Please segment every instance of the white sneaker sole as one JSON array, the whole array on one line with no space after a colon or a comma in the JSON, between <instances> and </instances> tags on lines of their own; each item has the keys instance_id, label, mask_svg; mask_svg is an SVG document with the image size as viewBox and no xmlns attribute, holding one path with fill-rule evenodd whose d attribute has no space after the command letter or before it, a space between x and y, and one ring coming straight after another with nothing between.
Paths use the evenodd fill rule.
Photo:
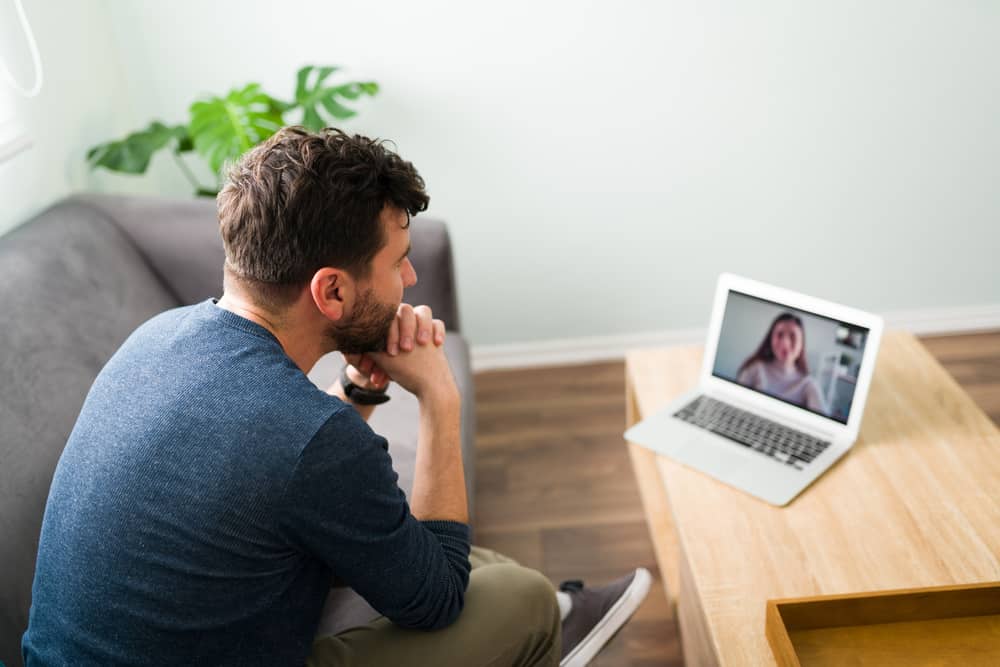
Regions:
<instances>
[{"instance_id":1,"label":"white sneaker sole","mask_svg":"<svg viewBox=\"0 0 1000 667\"><path fill-rule=\"evenodd\" d=\"M607 613L572 651L560 661L560 667L586 667L604 646L637 609L645 598L651 585L651 574L644 568L638 568L633 581Z\"/></svg>"}]
</instances>

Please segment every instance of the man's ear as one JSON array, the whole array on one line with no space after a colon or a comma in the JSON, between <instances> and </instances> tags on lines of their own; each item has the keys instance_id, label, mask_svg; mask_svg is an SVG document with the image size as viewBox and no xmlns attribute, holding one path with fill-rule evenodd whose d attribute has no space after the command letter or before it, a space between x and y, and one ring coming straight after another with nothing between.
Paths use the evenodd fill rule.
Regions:
<instances>
[{"instance_id":1,"label":"man's ear","mask_svg":"<svg viewBox=\"0 0 1000 667\"><path fill-rule=\"evenodd\" d=\"M325 267L318 270L311 279L310 290L314 302L317 307L329 320L334 321L341 319L350 306L354 299L356 286L348 273L344 270L330 267Z\"/></svg>"}]
</instances>

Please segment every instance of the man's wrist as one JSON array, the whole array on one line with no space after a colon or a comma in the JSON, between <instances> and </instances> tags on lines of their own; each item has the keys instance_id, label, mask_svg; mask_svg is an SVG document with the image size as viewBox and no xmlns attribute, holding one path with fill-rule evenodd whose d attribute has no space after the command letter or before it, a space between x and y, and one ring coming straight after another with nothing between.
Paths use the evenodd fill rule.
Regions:
<instances>
[{"instance_id":1,"label":"man's wrist","mask_svg":"<svg viewBox=\"0 0 1000 667\"><path fill-rule=\"evenodd\" d=\"M449 406L458 406L461 402L461 395L454 381L444 383L440 383L432 385L421 392L417 397L420 402L442 407Z\"/></svg>"},{"instance_id":2,"label":"man's wrist","mask_svg":"<svg viewBox=\"0 0 1000 667\"><path fill-rule=\"evenodd\" d=\"M344 394L351 403L362 406L374 406L388 402L390 398L386 393L389 384L381 388L377 388L366 379L357 383L352 376L351 370L357 371L352 366L347 365L342 369L339 381Z\"/></svg>"},{"instance_id":3,"label":"man's wrist","mask_svg":"<svg viewBox=\"0 0 1000 667\"><path fill-rule=\"evenodd\" d=\"M343 367L341 379L345 374L348 381L353 384L366 390L379 391L371 382L369 377L366 376L356 369L353 365L348 364Z\"/></svg>"}]
</instances>

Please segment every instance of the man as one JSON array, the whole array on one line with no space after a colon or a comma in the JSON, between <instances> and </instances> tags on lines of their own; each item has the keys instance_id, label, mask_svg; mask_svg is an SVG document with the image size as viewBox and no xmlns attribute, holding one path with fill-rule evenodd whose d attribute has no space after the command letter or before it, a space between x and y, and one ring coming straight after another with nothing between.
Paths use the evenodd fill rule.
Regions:
<instances>
[{"instance_id":1,"label":"man","mask_svg":"<svg viewBox=\"0 0 1000 667\"><path fill-rule=\"evenodd\" d=\"M488 550L470 548L467 503L459 442L459 395L443 352L444 326L427 308L401 304L404 289L418 280L408 258L410 217L428 207L423 181L411 165L373 140L329 130L316 134L289 127L240 159L217 200L226 255L223 297L160 314L136 329L94 381L55 473L43 522L29 624L22 643L26 665L54 665L487 665L584 665L644 598L650 576L642 569L600 590L569 584L556 594L546 578ZM415 476L409 500L399 488L384 441L365 423L391 380L413 393L421 406ZM326 592L335 579L350 586L384 616L371 624L332 636L314 638ZM318 358L336 349L350 362L341 381L323 393L305 377Z\"/></svg>"}]
</instances>

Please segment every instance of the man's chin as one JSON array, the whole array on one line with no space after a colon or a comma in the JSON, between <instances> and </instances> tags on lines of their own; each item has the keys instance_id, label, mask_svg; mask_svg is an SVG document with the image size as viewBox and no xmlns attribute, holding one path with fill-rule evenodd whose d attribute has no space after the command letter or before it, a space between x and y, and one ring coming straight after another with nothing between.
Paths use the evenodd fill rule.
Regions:
<instances>
[{"instance_id":1,"label":"man's chin","mask_svg":"<svg viewBox=\"0 0 1000 667\"><path fill-rule=\"evenodd\" d=\"M335 350L347 355L356 355L377 352L384 352L386 349L389 327L381 328L377 331L352 329L348 327L338 330L332 327L328 334Z\"/></svg>"}]
</instances>

